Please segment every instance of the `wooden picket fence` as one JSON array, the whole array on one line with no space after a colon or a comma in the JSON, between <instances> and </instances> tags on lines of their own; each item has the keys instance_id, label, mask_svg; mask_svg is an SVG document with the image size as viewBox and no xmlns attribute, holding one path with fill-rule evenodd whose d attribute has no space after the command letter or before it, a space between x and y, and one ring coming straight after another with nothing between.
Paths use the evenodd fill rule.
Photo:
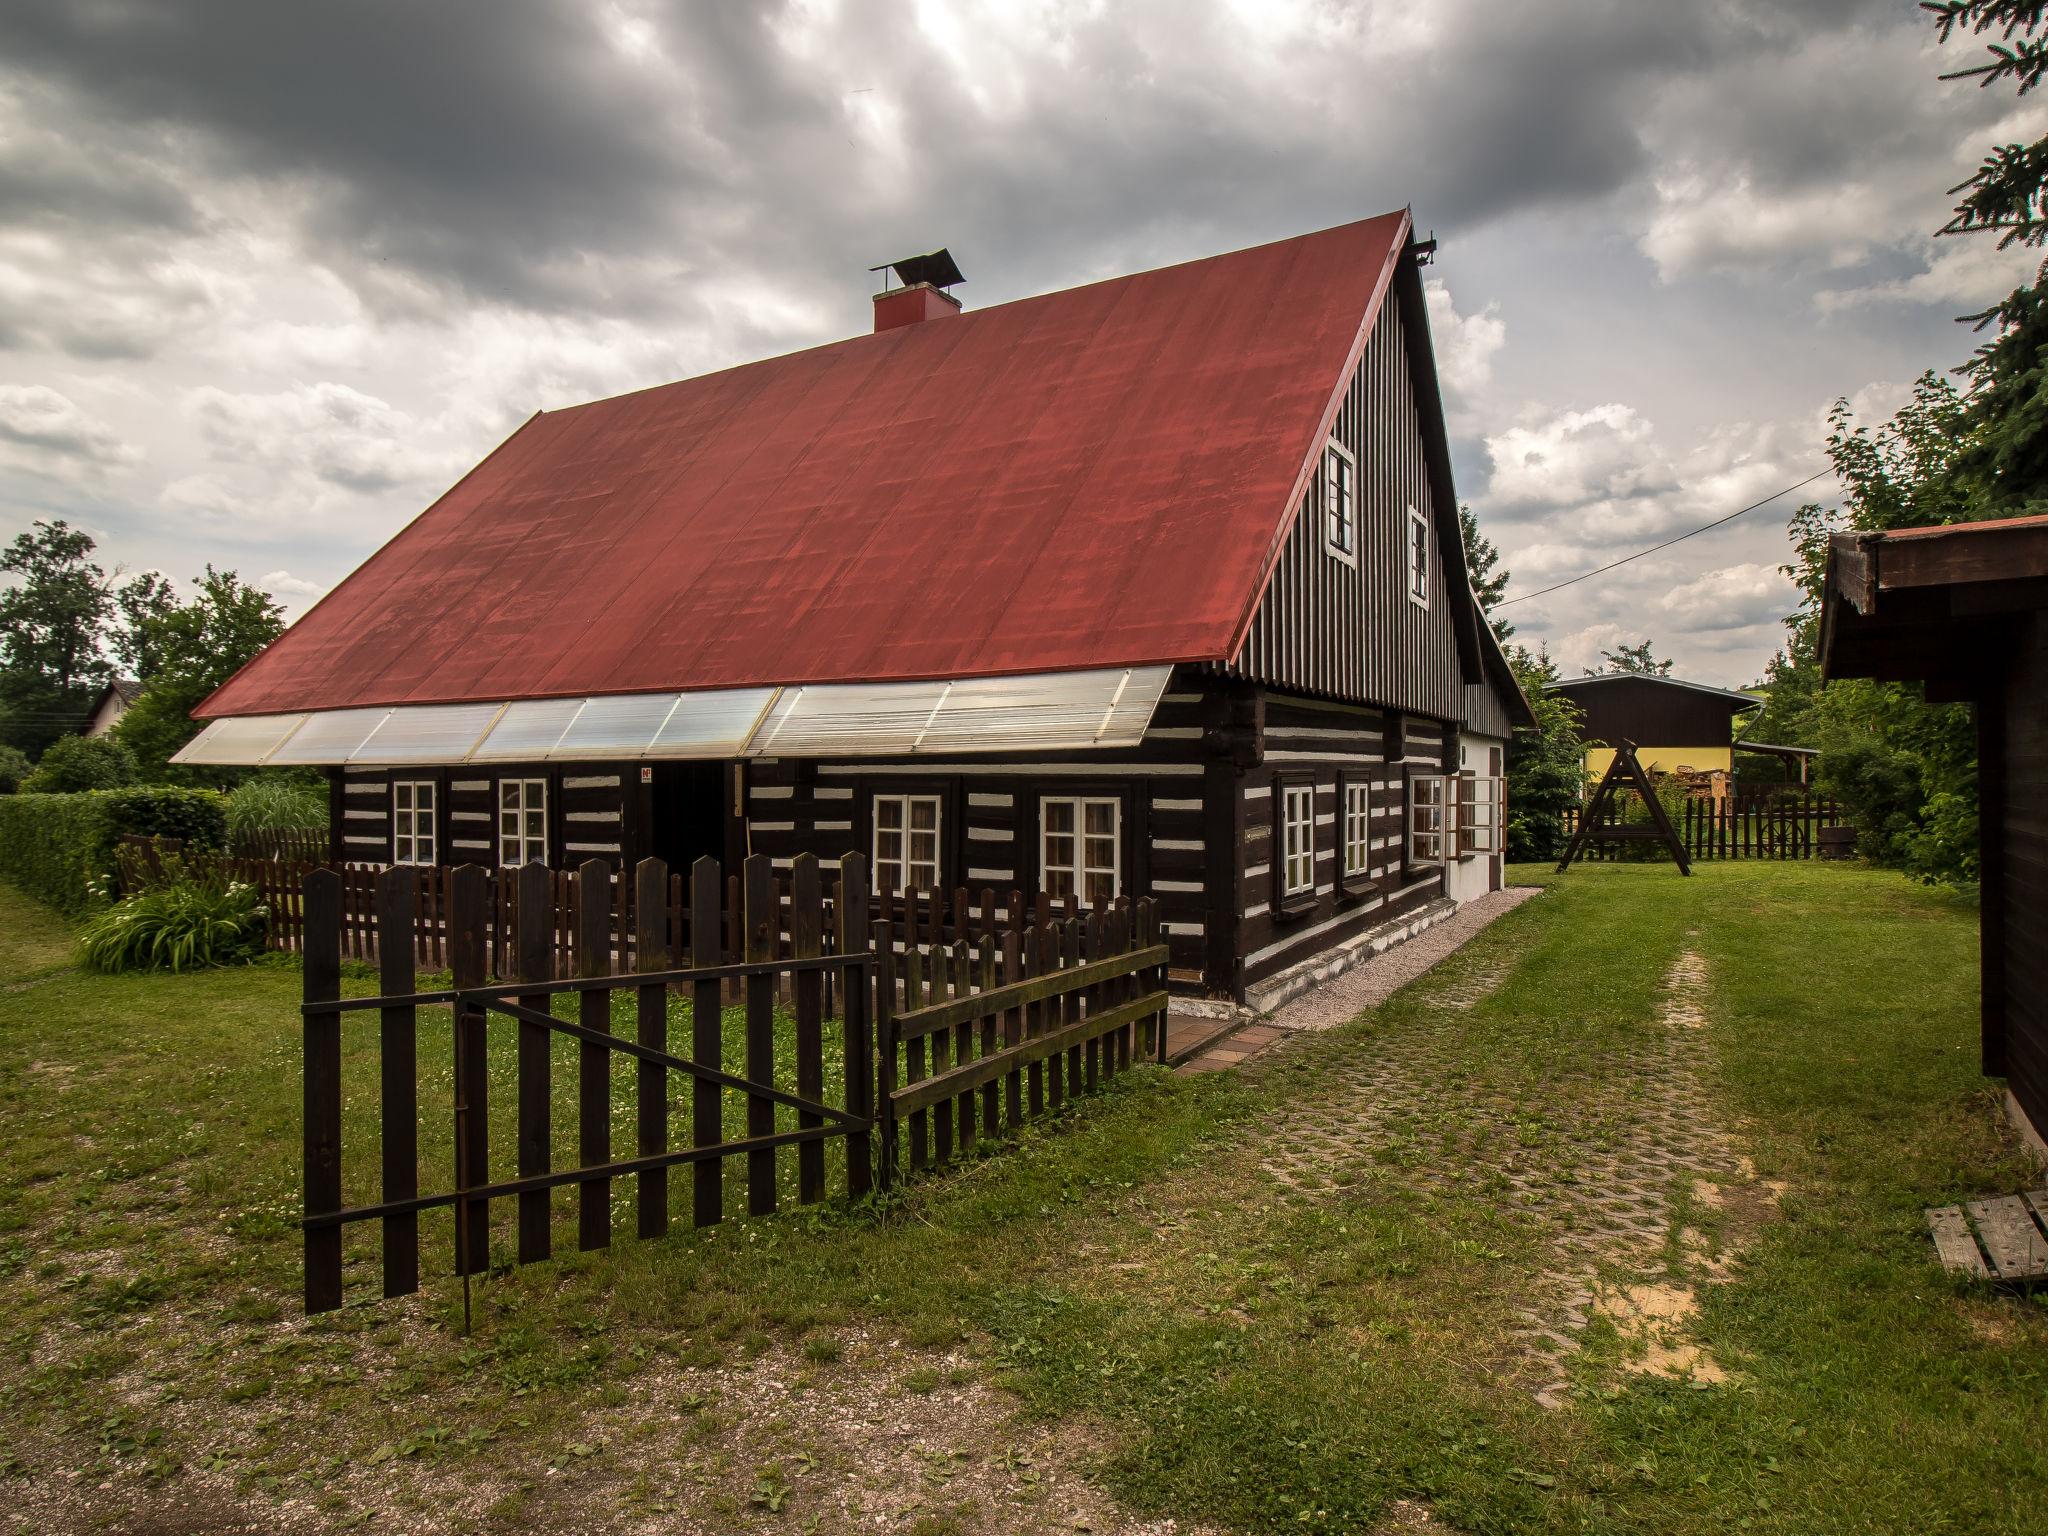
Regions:
<instances>
[{"instance_id":1,"label":"wooden picket fence","mask_svg":"<svg viewBox=\"0 0 2048 1536\"><path fill-rule=\"evenodd\" d=\"M1847 826L1843 810L1833 798L1804 795L1783 795L1749 801L1725 800L1719 803L1700 798L1687 799L1672 821L1693 861L1743 859L1806 859L1824 855L1834 842L1830 830ZM1613 860L1630 856L1626 845L1590 842L1581 850L1581 860ZM1566 810L1563 829L1569 838L1579 826L1580 812L1574 808ZM1627 810L1621 808L1602 818L1602 826L1623 825ZM1634 796L1627 796L1623 806L1634 806Z\"/></svg>"},{"instance_id":2,"label":"wooden picket fence","mask_svg":"<svg viewBox=\"0 0 2048 1536\"><path fill-rule=\"evenodd\" d=\"M553 1252L556 1189L574 1189L576 1245L592 1250L612 1241L611 1185L631 1178L638 1236L660 1236L676 1218L707 1226L727 1214L726 1165L735 1165L749 1215L826 1197L829 1143L843 1148L841 1188L855 1198L1064 1105L1136 1059L1164 1053L1166 956L1150 901L1084 914L1011 893L1002 913L984 891L978 918L965 893L918 893L887 917L871 909L865 862L856 854L829 866L805 855L779 880L769 858L753 856L733 878L701 859L684 880L650 858L621 880L597 859L577 871L452 869L433 896L452 984L421 990L421 872L401 867L367 872L367 930L350 915L366 872L316 867L304 875L298 940L304 957L305 1301L309 1313L342 1305L346 1231L363 1222L381 1228L382 1294L403 1295L420 1286L423 1215L449 1211L455 1273L468 1277L492 1265L494 1201L518 1264ZM375 1199L344 1204L344 1019L375 1014L377 1179ZM422 1147L420 1011L447 1009L454 1064L446 1150ZM575 1157L557 1167L552 1063L556 1036L575 1042ZM612 1067L617 1056L633 1059L633 1155L613 1155ZM491 1136L492 1048L513 1051L513 1135ZM341 965L351 945L363 945L379 964L378 996L342 997ZM688 1002L688 1042L669 1040L670 999ZM739 1059L727 1060L726 1010L738 1006ZM613 1032L614 997L629 1000L633 1035ZM836 1062L824 1048L834 993L839 997ZM423 1193L422 1166L446 1167L442 1187ZM667 1179L679 1165L691 1168L687 1199ZM670 1073L690 1082L672 1110ZM503 945L511 961L494 971L493 952ZM560 940L566 911L575 936Z\"/></svg>"}]
</instances>

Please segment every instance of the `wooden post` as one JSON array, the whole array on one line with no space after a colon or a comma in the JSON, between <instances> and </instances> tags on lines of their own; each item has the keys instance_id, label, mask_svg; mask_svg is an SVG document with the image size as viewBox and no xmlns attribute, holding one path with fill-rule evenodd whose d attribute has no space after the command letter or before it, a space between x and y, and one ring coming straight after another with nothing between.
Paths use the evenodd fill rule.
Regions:
<instances>
[{"instance_id":1,"label":"wooden post","mask_svg":"<svg viewBox=\"0 0 2048 1536\"><path fill-rule=\"evenodd\" d=\"M1024 959L1027 949L1022 928L1014 923L1002 933L1001 966L1001 984L1008 985L1024 977ZM1021 1070L1014 1067L1005 1075L1005 1124L1013 1130L1021 1125L1024 1117ZM1012 1006L1004 1010L1002 1018L1002 1037L1005 1048L1021 1043L1024 1029L1022 1008ZM1021 908L1021 902L1013 899L1011 910L1014 918Z\"/></svg>"},{"instance_id":2,"label":"wooden post","mask_svg":"<svg viewBox=\"0 0 2048 1536\"><path fill-rule=\"evenodd\" d=\"M797 1096L820 1103L824 1097L822 1050L822 971L806 970L791 973L794 998ZM791 953L794 959L812 959L823 955L823 897L821 876L815 856L805 851L794 859L789 881ZM798 1197L801 1204L815 1203L825 1192L825 1149L822 1141L814 1140L798 1144ZM799 1128L822 1127L824 1118L815 1111L799 1110L797 1118Z\"/></svg>"},{"instance_id":3,"label":"wooden post","mask_svg":"<svg viewBox=\"0 0 2048 1536\"><path fill-rule=\"evenodd\" d=\"M453 1021L456 1193L488 1183L488 1072L485 1010L478 1003L457 1004ZM457 989L483 987L488 979L489 889L484 870L472 864L457 867L451 879L451 972ZM489 1269L489 1201L484 1198L462 1198L457 1205L457 1274L482 1273Z\"/></svg>"},{"instance_id":4,"label":"wooden post","mask_svg":"<svg viewBox=\"0 0 2048 1536\"><path fill-rule=\"evenodd\" d=\"M903 1007L907 1014L921 1007L924 1002L922 955L916 943L914 929L912 939L907 945L903 957L904 996ZM912 1172L923 1170L929 1162L929 1111L919 1107L910 1113L909 1166ZM913 1085L925 1079L925 1036L912 1036L904 1040L904 1082Z\"/></svg>"},{"instance_id":5,"label":"wooden post","mask_svg":"<svg viewBox=\"0 0 2048 1536\"><path fill-rule=\"evenodd\" d=\"M872 971L842 971L841 1002L845 1077L845 1106L850 1114L872 1121L874 1116L874 1052L867 1005L872 994ZM856 853L842 857L838 899L834 911L838 952L843 955L857 954L868 945L868 884L864 857ZM856 1198L869 1192L872 1178L872 1137L867 1130L848 1131L845 1141L848 1195Z\"/></svg>"},{"instance_id":6,"label":"wooden post","mask_svg":"<svg viewBox=\"0 0 2048 1536\"><path fill-rule=\"evenodd\" d=\"M416 1011L410 1005L380 1008L381 1199L387 1203L408 1201L418 1196ZM412 870L395 865L379 874L376 890L380 991L387 996L405 996L415 991L412 896L415 888ZM404 1211L383 1218L384 1296L411 1294L419 1288L417 1212Z\"/></svg>"},{"instance_id":7,"label":"wooden post","mask_svg":"<svg viewBox=\"0 0 2048 1536\"><path fill-rule=\"evenodd\" d=\"M701 856L692 868L690 927L692 968L720 966L723 954L722 898L725 886L718 860ZM698 1065L723 1070L723 985L717 978L693 983L691 1057ZM722 1090L718 1083L696 1078L692 1088L692 1145L699 1148L715 1146L722 1140ZM723 1210L722 1158L706 1158L693 1165L693 1223L700 1228L721 1221Z\"/></svg>"},{"instance_id":8,"label":"wooden post","mask_svg":"<svg viewBox=\"0 0 2048 1536\"><path fill-rule=\"evenodd\" d=\"M766 966L775 961L779 944L779 912L771 858L755 853L744 863L744 926L746 963ZM753 1084L772 1085L774 1076L774 1030L775 972L766 969L746 977L745 1076ZM769 1147L747 1153L748 1207L751 1215L769 1214L777 1209L775 1148ZM749 1139L768 1137L775 1132L775 1102L757 1094L750 1094L747 1103L747 1132Z\"/></svg>"},{"instance_id":9,"label":"wooden post","mask_svg":"<svg viewBox=\"0 0 2048 1536\"><path fill-rule=\"evenodd\" d=\"M586 978L611 974L609 865L602 859L592 857L576 871L575 892L577 971ZM601 1165L611 1160L610 1048L586 1041L579 1043L579 1161L584 1167ZM586 1251L606 1247L610 1241L610 1178L596 1177L578 1182L579 1247ZM611 989L596 988L579 993L579 1021L585 1029L611 1034Z\"/></svg>"},{"instance_id":10,"label":"wooden post","mask_svg":"<svg viewBox=\"0 0 2048 1536\"><path fill-rule=\"evenodd\" d=\"M896 959L892 924L887 918L875 920L870 930L874 963L873 1006L877 1064L876 1115L879 1127L877 1170L878 1184L885 1191L893 1185L897 1170L898 1130L893 1100L896 1083L895 990Z\"/></svg>"},{"instance_id":11,"label":"wooden post","mask_svg":"<svg viewBox=\"0 0 2048 1536\"><path fill-rule=\"evenodd\" d=\"M309 1217L337 1213L341 1207L341 1033L339 1013L325 1012L302 1015L304 1213ZM302 1001L309 1005L338 1001L340 994L342 877L330 871L315 871L305 881L305 929ZM306 1228L303 1301L308 1315L339 1308L342 1298L342 1234L339 1225Z\"/></svg>"},{"instance_id":12,"label":"wooden post","mask_svg":"<svg viewBox=\"0 0 2048 1536\"><path fill-rule=\"evenodd\" d=\"M517 1170L521 1178L551 1172L552 1070L553 1031L543 1024L521 1019L517 1027ZM543 984L554 979L554 921L551 873L543 864L530 863L513 872L514 916L513 968L519 981ZM547 1260L551 1253L551 1190L523 1190L517 1198L519 1263ZM519 1006L543 1013L551 1012L552 995L542 991L518 995Z\"/></svg>"},{"instance_id":13,"label":"wooden post","mask_svg":"<svg viewBox=\"0 0 2048 1536\"><path fill-rule=\"evenodd\" d=\"M633 938L635 970L648 974L669 968L669 872L664 861L651 857L639 861L634 875ZM668 1068L642 1059L637 1064L637 1153L644 1158L668 1151ZM668 1169L658 1168L640 1172L637 1183L637 1234L644 1239L665 1235L669 1224ZM636 1039L645 1048L668 1053L667 987L656 983L639 987L637 996Z\"/></svg>"},{"instance_id":14,"label":"wooden post","mask_svg":"<svg viewBox=\"0 0 2048 1536\"><path fill-rule=\"evenodd\" d=\"M997 929L992 890L984 886L982 894L983 931L981 936L978 963L978 989L984 993L993 989L996 963ZM980 1126L983 1136L994 1138L1001 1132L999 1081L992 1079L981 1088ZM983 1059L994 1055L998 1048L998 1016L990 1010L981 1016L979 1050Z\"/></svg>"}]
</instances>

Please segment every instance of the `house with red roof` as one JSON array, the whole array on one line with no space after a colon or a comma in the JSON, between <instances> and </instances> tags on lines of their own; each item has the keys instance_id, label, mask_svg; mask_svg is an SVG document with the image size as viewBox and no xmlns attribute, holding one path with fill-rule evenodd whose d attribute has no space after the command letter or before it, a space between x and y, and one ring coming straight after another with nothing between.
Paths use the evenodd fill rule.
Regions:
<instances>
[{"instance_id":1,"label":"house with red roof","mask_svg":"<svg viewBox=\"0 0 2048 1536\"><path fill-rule=\"evenodd\" d=\"M947 252L890 264L871 334L627 395L536 415L198 708L207 726L180 756L187 763L317 766L330 775L336 850L363 861L499 865L716 857L867 854L878 886L913 902L926 890L1044 891L1091 906L1130 895L1157 898L1180 990L1261 1008L1501 883L1504 743L1529 712L1467 581L1419 269L1430 252L1404 211L1254 248L978 310L963 310Z\"/></svg>"}]
</instances>

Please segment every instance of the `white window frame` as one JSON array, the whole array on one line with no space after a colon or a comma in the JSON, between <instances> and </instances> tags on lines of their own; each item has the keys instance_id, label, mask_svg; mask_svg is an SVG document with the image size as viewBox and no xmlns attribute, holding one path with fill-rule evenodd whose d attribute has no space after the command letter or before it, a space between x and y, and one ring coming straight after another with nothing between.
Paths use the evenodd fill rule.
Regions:
<instances>
[{"instance_id":1,"label":"white window frame","mask_svg":"<svg viewBox=\"0 0 2048 1536\"><path fill-rule=\"evenodd\" d=\"M1430 606L1429 585L1430 563L1428 522L1424 514L1411 504L1407 508L1407 566L1405 580L1409 601L1426 611Z\"/></svg>"},{"instance_id":2,"label":"white window frame","mask_svg":"<svg viewBox=\"0 0 2048 1536\"><path fill-rule=\"evenodd\" d=\"M1371 845L1370 826L1371 806L1370 783L1363 779L1344 779L1340 812L1342 823L1342 873L1347 878L1367 877L1371 871Z\"/></svg>"},{"instance_id":3,"label":"white window frame","mask_svg":"<svg viewBox=\"0 0 2048 1536\"><path fill-rule=\"evenodd\" d=\"M936 794L908 793L876 793L870 798L871 862L875 894L905 895L916 890L938 891L943 873L943 850L944 797ZM928 861L911 858L912 806L922 803L932 806L932 858ZM886 805L894 805L901 811L900 826L892 830L901 840L899 856L885 859L882 852L883 828L881 810ZM884 864L898 868L898 883L891 889L883 885ZM921 884L916 878L918 868L929 866L930 882Z\"/></svg>"},{"instance_id":4,"label":"white window frame","mask_svg":"<svg viewBox=\"0 0 2048 1536\"><path fill-rule=\"evenodd\" d=\"M1333 438L1326 443L1321 472L1323 534L1326 553L1355 567L1358 557L1359 529L1358 504L1358 476L1355 456L1340 442ZM1337 518L1340 481L1344 491L1341 524ZM1341 541L1336 532L1340 526L1343 534Z\"/></svg>"},{"instance_id":5,"label":"white window frame","mask_svg":"<svg viewBox=\"0 0 2048 1536\"><path fill-rule=\"evenodd\" d=\"M1284 898L1290 899L1313 894L1315 889L1315 787L1313 783L1283 783L1280 787L1280 803L1277 807L1280 837L1274 853L1281 862L1281 891Z\"/></svg>"},{"instance_id":6,"label":"white window frame","mask_svg":"<svg viewBox=\"0 0 2048 1536\"><path fill-rule=\"evenodd\" d=\"M509 777L498 779L496 787L497 846L500 868L519 868L534 862L546 864L548 857L548 780L543 777ZM529 831L529 818L536 811L539 815L541 830L537 835ZM507 791L512 791L512 800L508 804ZM511 827L507 827L508 814L512 818Z\"/></svg>"},{"instance_id":7,"label":"white window frame","mask_svg":"<svg viewBox=\"0 0 2048 1536\"><path fill-rule=\"evenodd\" d=\"M1445 864L1445 850L1455 835L1450 807L1455 801L1450 777L1439 773L1415 773L1407 778L1404 812L1404 833L1408 865L1419 868L1440 867Z\"/></svg>"},{"instance_id":8,"label":"white window frame","mask_svg":"<svg viewBox=\"0 0 2048 1536\"><path fill-rule=\"evenodd\" d=\"M438 843L437 831L438 785L433 779L418 780L394 780L391 785L393 863L404 865L432 865L437 863Z\"/></svg>"},{"instance_id":9,"label":"white window frame","mask_svg":"<svg viewBox=\"0 0 2048 1536\"><path fill-rule=\"evenodd\" d=\"M1107 872L1111 880L1110 902L1121 896L1121 849L1123 834L1120 797L1110 796L1044 796L1039 801L1040 817L1040 889L1052 894L1048 876L1056 868L1066 873L1073 882L1071 887L1082 910L1093 910L1087 898L1087 876ZM1089 864L1087 857L1086 812L1091 806L1108 806L1111 812L1111 862L1107 867ZM1073 814L1073 856L1071 862L1055 862L1048 849L1052 834L1048 824L1048 809L1056 804L1071 807Z\"/></svg>"}]
</instances>

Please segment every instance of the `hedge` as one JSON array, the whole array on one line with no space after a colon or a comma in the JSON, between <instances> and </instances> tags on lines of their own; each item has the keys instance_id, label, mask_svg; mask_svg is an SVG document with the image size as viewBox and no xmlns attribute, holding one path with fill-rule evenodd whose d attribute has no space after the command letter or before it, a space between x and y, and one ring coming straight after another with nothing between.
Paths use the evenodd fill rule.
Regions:
<instances>
[{"instance_id":1,"label":"hedge","mask_svg":"<svg viewBox=\"0 0 2048 1536\"><path fill-rule=\"evenodd\" d=\"M122 835L175 837L196 849L219 850L225 844L225 797L217 791L157 786L60 794L22 794L0 797L0 876L71 916L96 908L115 871L115 849Z\"/></svg>"}]
</instances>

